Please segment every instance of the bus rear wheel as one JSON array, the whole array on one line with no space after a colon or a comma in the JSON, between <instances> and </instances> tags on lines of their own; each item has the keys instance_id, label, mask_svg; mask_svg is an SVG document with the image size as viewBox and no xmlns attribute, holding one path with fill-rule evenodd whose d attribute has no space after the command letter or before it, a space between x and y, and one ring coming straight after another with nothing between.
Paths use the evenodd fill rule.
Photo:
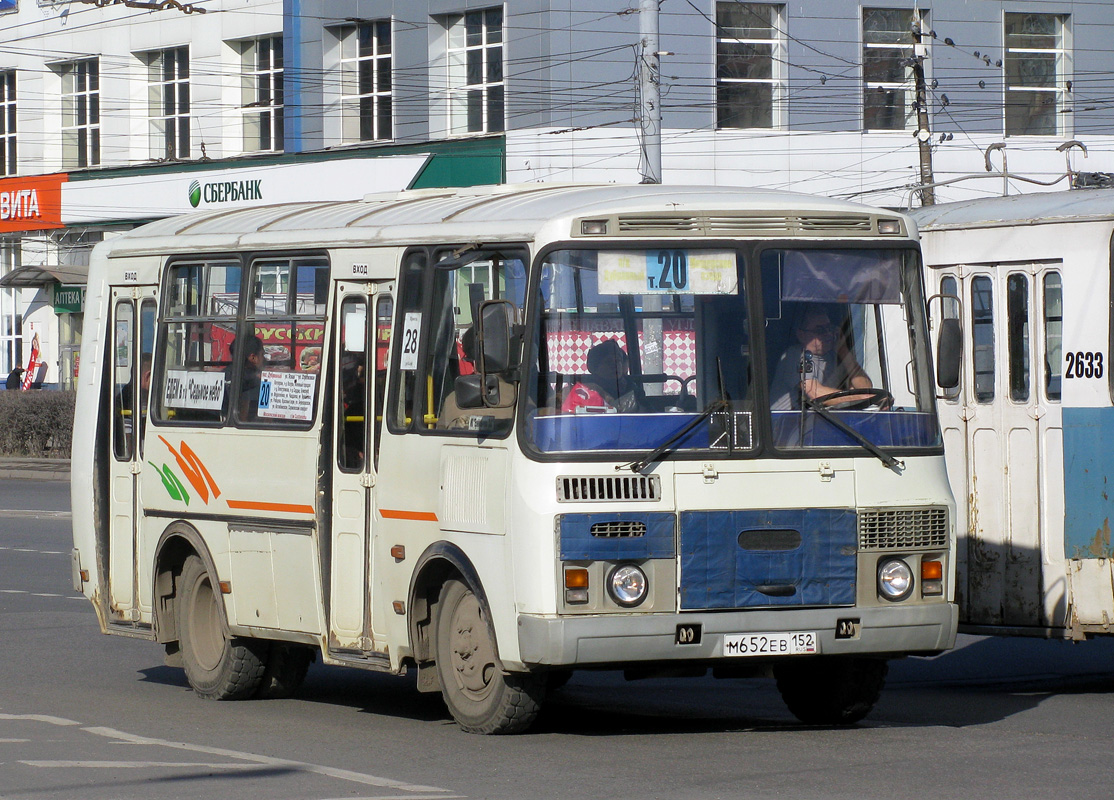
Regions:
<instances>
[{"instance_id":1,"label":"bus rear wheel","mask_svg":"<svg viewBox=\"0 0 1114 800\"><path fill-rule=\"evenodd\" d=\"M545 690L544 678L532 675L504 673L498 659L494 640L484 607L473 591L461 581L451 579L442 587L436 610L436 665L444 701L459 726L466 732L485 734L509 734L524 731L536 719Z\"/></svg>"},{"instance_id":2,"label":"bus rear wheel","mask_svg":"<svg viewBox=\"0 0 1114 800\"><path fill-rule=\"evenodd\" d=\"M806 724L825 725L851 725L863 719L872 709L880 696L888 669L887 661L880 659L823 656L781 662L773 668L779 692L791 713Z\"/></svg>"},{"instance_id":3,"label":"bus rear wheel","mask_svg":"<svg viewBox=\"0 0 1114 800\"><path fill-rule=\"evenodd\" d=\"M183 664L190 687L202 698L221 700L243 699L251 696L259 688L265 668L266 643L245 639L230 639L224 635L218 605L219 597L208 572L199 556L191 555L186 560L179 580L178 627Z\"/></svg>"}]
</instances>

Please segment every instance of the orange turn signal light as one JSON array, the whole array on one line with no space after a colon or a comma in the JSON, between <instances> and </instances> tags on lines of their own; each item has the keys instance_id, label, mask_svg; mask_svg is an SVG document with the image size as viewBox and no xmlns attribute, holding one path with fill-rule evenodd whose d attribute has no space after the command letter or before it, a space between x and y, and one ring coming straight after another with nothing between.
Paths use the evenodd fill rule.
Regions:
<instances>
[{"instance_id":1,"label":"orange turn signal light","mask_svg":"<svg viewBox=\"0 0 1114 800\"><path fill-rule=\"evenodd\" d=\"M942 569L942 563L939 561L921 561L921 576L922 580L927 581L935 580L936 581L942 580L943 576Z\"/></svg>"},{"instance_id":2,"label":"orange turn signal light","mask_svg":"<svg viewBox=\"0 0 1114 800\"><path fill-rule=\"evenodd\" d=\"M570 589L575 588L587 588L589 584L588 570L585 568L567 568L564 573L565 577L565 587Z\"/></svg>"}]
</instances>

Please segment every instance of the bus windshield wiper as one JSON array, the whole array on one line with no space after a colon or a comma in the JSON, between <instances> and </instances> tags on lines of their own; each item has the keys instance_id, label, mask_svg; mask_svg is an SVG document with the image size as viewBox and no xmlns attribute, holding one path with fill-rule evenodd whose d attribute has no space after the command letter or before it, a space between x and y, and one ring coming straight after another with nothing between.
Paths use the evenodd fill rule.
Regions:
<instances>
[{"instance_id":1,"label":"bus windshield wiper","mask_svg":"<svg viewBox=\"0 0 1114 800\"><path fill-rule=\"evenodd\" d=\"M657 461L670 452L676 443L682 439L698 425L717 411L730 409L730 403L725 398L718 398L711 403L692 420L659 446L641 458L616 467L617 470L629 469L633 472L640 472L647 466Z\"/></svg>"},{"instance_id":2,"label":"bus windshield wiper","mask_svg":"<svg viewBox=\"0 0 1114 800\"><path fill-rule=\"evenodd\" d=\"M859 443L869 452L877 458L890 469L901 470L905 469L905 463L886 453L861 433L841 420L818 400L806 397L802 395L802 410L806 407L813 410L824 419ZM804 446L803 437L800 445Z\"/></svg>"}]
</instances>

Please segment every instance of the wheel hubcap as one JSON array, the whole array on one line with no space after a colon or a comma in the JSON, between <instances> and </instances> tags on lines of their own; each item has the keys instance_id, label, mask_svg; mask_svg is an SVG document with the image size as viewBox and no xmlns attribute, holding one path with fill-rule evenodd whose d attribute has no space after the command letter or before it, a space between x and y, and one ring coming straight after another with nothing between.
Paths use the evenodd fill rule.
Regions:
<instances>
[{"instance_id":1,"label":"wheel hubcap","mask_svg":"<svg viewBox=\"0 0 1114 800\"><path fill-rule=\"evenodd\" d=\"M461 599L453 613L451 630L450 647L453 672L460 690L474 699L482 699L490 690L496 669L494 649L491 643L478 601L472 593Z\"/></svg>"},{"instance_id":2,"label":"wheel hubcap","mask_svg":"<svg viewBox=\"0 0 1114 800\"><path fill-rule=\"evenodd\" d=\"M192 599L189 616L189 634L194 654L200 666L208 671L216 669L219 665L223 652L224 644L215 597L211 584L207 577L203 577L197 582L191 595Z\"/></svg>"}]
</instances>

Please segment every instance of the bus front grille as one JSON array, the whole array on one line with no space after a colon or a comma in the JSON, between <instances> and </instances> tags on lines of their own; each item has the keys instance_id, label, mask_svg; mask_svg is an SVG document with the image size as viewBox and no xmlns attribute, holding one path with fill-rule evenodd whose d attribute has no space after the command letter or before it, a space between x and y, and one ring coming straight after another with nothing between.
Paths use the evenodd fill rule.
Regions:
<instances>
[{"instance_id":1,"label":"bus front grille","mask_svg":"<svg viewBox=\"0 0 1114 800\"><path fill-rule=\"evenodd\" d=\"M858 529L859 549L865 551L917 548L945 548L948 543L948 528L947 511L943 508L913 508L909 509L877 509L860 511L858 518Z\"/></svg>"},{"instance_id":2,"label":"bus front grille","mask_svg":"<svg viewBox=\"0 0 1114 800\"><path fill-rule=\"evenodd\" d=\"M661 499L660 479L658 476L630 475L626 476L562 476L557 478L557 502L591 502L624 501L655 502Z\"/></svg>"}]
</instances>

